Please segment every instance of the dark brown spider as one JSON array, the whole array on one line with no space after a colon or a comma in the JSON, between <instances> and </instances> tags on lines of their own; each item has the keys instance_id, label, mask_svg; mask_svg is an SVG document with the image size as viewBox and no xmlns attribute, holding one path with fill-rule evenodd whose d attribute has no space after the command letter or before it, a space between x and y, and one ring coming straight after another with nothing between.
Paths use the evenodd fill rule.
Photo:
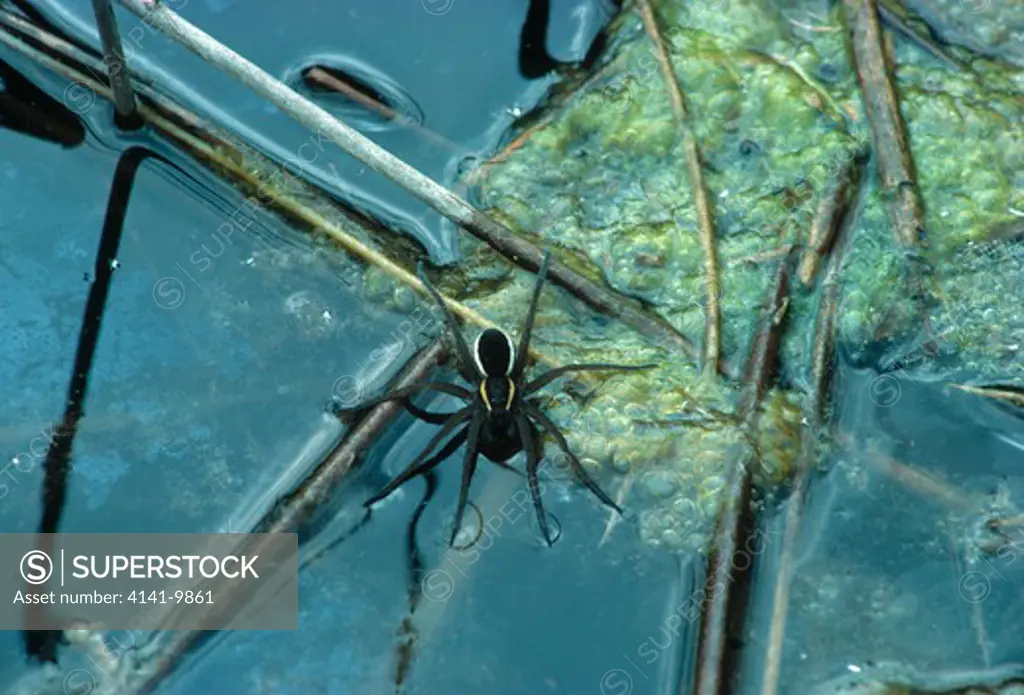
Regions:
<instances>
[{"instance_id":1,"label":"dark brown spider","mask_svg":"<svg viewBox=\"0 0 1024 695\"><path fill-rule=\"evenodd\" d=\"M589 475L569 448L564 435L530 396L564 374L581 371L627 371L653 368L653 364L634 366L600 363L572 364L552 369L524 383L524 376L533 324L551 253L545 253L517 350L510 336L503 331L491 328L484 330L475 341L471 352L459 331L455 319L419 265L419 277L441 309L457 349L460 375L473 389L442 382L427 381L399 389L351 408L337 410L342 413L362 411L383 401L400 400L415 416L442 427L411 464L364 504L368 507L385 498L407 481L430 470L451 456L467 440L455 523L449 545L453 546L462 522L472 478L480 455L505 468L511 468L506 462L522 450L526 452L526 476L541 530L548 545L553 544L541 499L537 472L543 446L538 426L551 436L564 453L575 476L605 504L622 513L620 509ZM433 413L415 406L408 400L414 395L429 390L449 394L466 401L466 406L452 413ZM431 452L460 426L438 453L431 457Z\"/></svg>"}]
</instances>

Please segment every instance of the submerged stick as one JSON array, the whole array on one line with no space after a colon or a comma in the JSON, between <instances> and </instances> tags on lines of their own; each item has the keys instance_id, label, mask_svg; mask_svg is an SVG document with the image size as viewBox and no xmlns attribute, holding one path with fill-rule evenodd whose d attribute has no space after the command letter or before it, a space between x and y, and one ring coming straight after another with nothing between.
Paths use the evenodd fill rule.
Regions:
<instances>
[{"instance_id":1,"label":"submerged stick","mask_svg":"<svg viewBox=\"0 0 1024 695\"><path fill-rule=\"evenodd\" d=\"M749 501L757 453L748 448L731 466L725 488L725 499L713 541L713 548L708 564L698 656L696 695L720 695L727 680L730 665L726 653L726 640L730 623L739 602L738 590L744 585L736 579L733 559L741 550L742 535L750 526ZM756 428L763 396L773 381L777 355L787 307L791 255L781 263L755 335L745 369L745 384L738 411L749 433Z\"/></svg>"},{"instance_id":2,"label":"submerged stick","mask_svg":"<svg viewBox=\"0 0 1024 695\"><path fill-rule=\"evenodd\" d=\"M856 158L839 175L834 194L823 199L823 209L827 203L828 211L817 216L812 225L816 228L828 218L828 226L834 229L833 234L839 235L824 279L817 312L809 369L811 389L805 401L805 417L810 426L803 427L793 486L787 505L784 532L772 603L772 613L761 690L762 695L776 695L782 658L793 562L805 501L811 465L817 445L817 435L824 426L828 408L834 357L835 327L840 286L839 276L850 240L851 224L843 218L850 198L839 190L856 184L863 158ZM848 199L837 209L834 201L842 196Z\"/></svg>"},{"instance_id":3,"label":"submerged stick","mask_svg":"<svg viewBox=\"0 0 1024 695\"><path fill-rule=\"evenodd\" d=\"M704 182L697 139L689 123L689 115L685 96L673 70L668 52L658 27L657 20L648 0L636 0L647 33L655 47L656 53L670 97L673 113L682 134L683 144L704 257L705 289L707 301L705 309L705 332L703 350L703 368L705 373L714 374L718 372L721 348L721 321L719 264L710 199Z\"/></svg>"},{"instance_id":4,"label":"submerged stick","mask_svg":"<svg viewBox=\"0 0 1024 695\"><path fill-rule=\"evenodd\" d=\"M866 440L855 441L847 436L842 436L839 441L846 446L864 452L869 463L878 470L914 493L940 501L950 507L961 509L976 509L983 503L981 497L971 492L961 489L937 476L910 464L902 462L888 454L874 441Z\"/></svg>"},{"instance_id":5,"label":"submerged stick","mask_svg":"<svg viewBox=\"0 0 1024 695\"><path fill-rule=\"evenodd\" d=\"M461 198L376 144L237 53L217 41L163 5L150 0L120 0L121 4L152 26L198 55L210 64L231 75L302 124L315 132L317 137L333 143L350 155L395 183L517 264L535 272L539 269L543 255L540 249L515 235L510 229L488 217ZM561 262L552 260L548 273L552 280L601 313L617 318L663 346L693 356L693 344L660 317L650 315L635 301L627 299L573 271Z\"/></svg>"}]
</instances>

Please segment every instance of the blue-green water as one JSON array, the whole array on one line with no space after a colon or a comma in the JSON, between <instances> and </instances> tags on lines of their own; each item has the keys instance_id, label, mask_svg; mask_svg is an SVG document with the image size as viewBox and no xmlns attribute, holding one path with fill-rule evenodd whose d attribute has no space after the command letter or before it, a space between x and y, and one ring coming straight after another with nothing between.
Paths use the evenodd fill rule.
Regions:
<instances>
[{"instance_id":1,"label":"blue-green water","mask_svg":"<svg viewBox=\"0 0 1024 695\"><path fill-rule=\"evenodd\" d=\"M323 411L342 378L386 382L429 336L401 332L409 313L384 310L358 293L362 269L339 250L327 250L279 218L246 207L243 196L146 130L129 136L112 128L110 104L69 98L67 82L3 47L0 60L52 98L67 148L8 126L0 131L0 455L8 464L0 498L0 532L34 532L41 513L42 445L62 413L115 167L129 145L144 147L172 162L146 159L134 181L73 458L62 528L74 532L211 532L248 529L341 439L345 428ZM874 370L845 366L836 386L839 425L852 439L826 451L812 485L794 566L781 692L802 693L857 673L918 683L923 672L948 689L957 677L941 675L1022 662L1019 624L1024 536L1011 535L1001 554L981 558L963 553L988 516L1003 514L1021 499L1022 437L1019 412L899 371L880 384ZM447 549L459 482L457 465L438 468L438 487L415 528L424 592L413 620L419 633L402 692L571 693L622 695L686 692L693 674L703 557L666 553L640 544L635 507L602 544L608 513L578 485L550 485L544 499L564 533L551 550L541 545L521 477L483 465L472 490L488 526L478 544L467 552ZM343 67L375 85L439 138L388 123L337 99L324 104L416 168L448 184L465 158L488 155L501 140L515 113L537 103L554 78L525 79L517 69L518 42L528 3L315 2L303 7L261 0L190 0L183 16L285 80L312 63ZM298 631L216 633L189 655L158 692L174 695L199 692L372 694L395 692L396 645L408 608L410 566L406 537L426 484L416 479L380 505L363 527L362 501L405 466L435 430L404 415L383 435L304 537ZM139 67L183 101L282 161L291 162L311 134L240 86L120 13L123 35L138 38ZM437 262L460 257L459 231L337 150L304 168L314 182L421 243ZM15 693L116 693L132 659L110 634L104 661L80 646L61 647L59 669L48 672L26 661L18 632L0 635L0 689ZM729 644L744 680L738 692L757 692L783 513L766 508L746 628ZM610 3L553 1L547 48L559 61L580 61L612 10ZM970 499L962 509L877 467L880 453L926 470ZM54 23L78 36L93 37L91 8L85 3L37 3ZM405 336L384 361L369 358L397 336Z\"/></svg>"}]
</instances>

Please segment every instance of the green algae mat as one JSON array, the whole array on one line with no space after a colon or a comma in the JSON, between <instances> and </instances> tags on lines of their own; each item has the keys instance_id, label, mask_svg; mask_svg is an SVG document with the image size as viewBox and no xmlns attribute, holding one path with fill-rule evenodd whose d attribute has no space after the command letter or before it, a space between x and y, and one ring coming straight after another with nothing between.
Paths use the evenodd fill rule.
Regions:
<instances>
[{"instance_id":1,"label":"green algae mat","mask_svg":"<svg viewBox=\"0 0 1024 695\"><path fill-rule=\"evenodd\" d=\"M1024 30L1020 4L945 7L945 15L979 20L947 23L948 44L939 46L923 19L905 19L881 36L906 134L913 180L886 186L861 89L849 5L816 12L799 3L713 2L658 2L653 9L660 40L688 106L685 120L697 144L717 250L722 360L737 378L780 263L792 252L801 258L787 301L788 324L780 348L779 388L767 395L761 408L768 416L756 437L773 471L790 471L801 423L800 394L808 390L814 326L821 298L824 260L815 264L816 226L837 227L844 245L835 318L836 343L850 355L873 355L884 344L890 364L901 360L958 384L1005 384L1011 396L1022 375L1024 335L1024 136L1024 71L1018 43L992 40ZM640 11L620 16L607 65L580 80L528 122L502 152L463 178L480 208L587 276L641 302L700 347L707 319L708 276L699 212L687 163L687 145L659 53ZM557 362L605 361L660 362L663 369L644 375L614 376L585 407L569 397L553 397L562 423L572 422L570 440L595 468L612 468L648 499L639 529L647 543L681 549L704 546L732 448L745 436L734 417L742 380L703 376L697 362L653 347L635 332L568 303L546 297L538 316L537 345ZM452 294L502 325L517 325L532 280L495 270L489 248L473 240L458 278L446 284ZM913 250L900 243L889 207L906 185L919 191L919 237ZM908 267L920 267L917 297L907 286ZM877 399L892 398L879 383Z\"/></svg>"}]
</instances>

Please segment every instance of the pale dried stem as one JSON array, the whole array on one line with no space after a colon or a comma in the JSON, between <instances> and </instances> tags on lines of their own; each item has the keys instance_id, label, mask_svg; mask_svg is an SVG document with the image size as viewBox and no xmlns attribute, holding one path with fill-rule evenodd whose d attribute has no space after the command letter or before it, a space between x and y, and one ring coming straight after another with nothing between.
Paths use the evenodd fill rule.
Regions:
<instances>
[{"instance_id":1,"label":"pale dried stem","mask_svg":"<svg viewBox=\"0 0 1024 695\"><path fill-rule=\"evenodd\" d=\"M718 373L721 348L721 311L720 300L721 286L718 256L710 199L704 182L698 143L690 124L686 99L672 66L670 57L649 0L636 0L647 33L655 47L655 51L669 94L674 116L681 131L683 146L697 218L699 235L704 257L705 290L706 296L705 319L705 332L703 350L703 369L706 374Z\"/></svg>"}]
</instances>

